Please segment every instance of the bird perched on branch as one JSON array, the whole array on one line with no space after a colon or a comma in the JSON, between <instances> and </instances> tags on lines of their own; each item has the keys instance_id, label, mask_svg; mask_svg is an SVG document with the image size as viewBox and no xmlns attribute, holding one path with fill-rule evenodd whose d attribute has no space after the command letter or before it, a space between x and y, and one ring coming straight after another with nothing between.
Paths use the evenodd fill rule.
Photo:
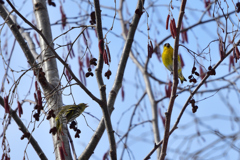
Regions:
<instances>
[{"instance_id":1,"label":"bird perched on branch","mask_svg":"<svg viewBox=\"0 0 240 160\"><path fill-rule=\"evenodd\" d=\"M62 131L63 122L68 123L74 121L77 117L81 115L81 113L86 109L84 108L88 107L88 105L84 103L81 103L77 105L69 105L63 106L57 115L55 119L56 123L56 128L58 133L61 133Z\"/></svg>"},{"instance_id":2,"label":"bird perched on branch","mask_svg":"<svg viewBox=\"0 0 240 160\"><path fill-rule=\"evenodd\" d=\"M173 72L173 49L169 43L165 43L164 46L164 48L162 54L162 59L163 63L165 66L169 71ZM186 80L183 75L182 73L182 69L180 57L178 54L178 77L181 81L182 84L184 80L185 82Z\"/></svg>"}]
</instances>

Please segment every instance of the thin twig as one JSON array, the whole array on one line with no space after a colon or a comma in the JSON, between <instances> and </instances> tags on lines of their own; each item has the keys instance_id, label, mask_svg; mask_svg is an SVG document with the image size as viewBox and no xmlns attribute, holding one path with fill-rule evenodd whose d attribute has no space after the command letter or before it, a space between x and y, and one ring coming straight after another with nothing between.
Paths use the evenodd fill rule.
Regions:
<instances>
[{"instance_id":1,"label":"thin twig","mask_svg":"<svg viewBox=\"0 0 240 160\"><path fill-rule=\"evenodd\" d=\"M166 117L165 126L165 130L164 135L162 148L160 158L158 159L163 160L165 159L168 143L169 138L169 134L171 118L172 111L175 100L177 96L176 93L178 82L178 53L179 39L179 35L182 22L182 20L184 13L186 2L186 0L182 0L179 16L177 26L177 33L174 45L173 63L173 84L172 88L171 95L167 112L165 113Z\"/></svg>"}]
</instances>

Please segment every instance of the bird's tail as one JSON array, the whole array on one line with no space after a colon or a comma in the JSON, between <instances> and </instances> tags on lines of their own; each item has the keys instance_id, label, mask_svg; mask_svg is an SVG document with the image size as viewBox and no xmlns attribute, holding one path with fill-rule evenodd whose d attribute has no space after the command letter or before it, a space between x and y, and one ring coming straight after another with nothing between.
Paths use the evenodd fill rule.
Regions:
<instances>
[{"instance_id":1,"label":"bird's tail","mask_svg":"<svg viewBox=\"0 0 240 160\"><path fill-rule=\"evenodd\" d=\"M178 75L178 76L181 81L182 84L184 82L182 81L187 81L183 75L181 71Z\"/></svg>"}]
</instances>

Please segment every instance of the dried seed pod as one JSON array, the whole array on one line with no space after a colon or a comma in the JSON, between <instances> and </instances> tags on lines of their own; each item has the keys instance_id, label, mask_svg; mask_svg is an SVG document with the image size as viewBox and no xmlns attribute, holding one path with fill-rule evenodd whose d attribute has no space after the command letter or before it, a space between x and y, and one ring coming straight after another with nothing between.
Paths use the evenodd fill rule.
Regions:
<instances>
[{"instance_id":1,"label":"dried seed pod","mask_svg":"<svg viewBox=\"0 0 240 160\"><path fill-rule=\"evenodd\" d=\"M200 76L202 80L205 76L205 75L201 66L200 67L199 71L200 69Z\"/></svg>"},{"instance_id":2,"label":"dried seed pod","mask_svg":"<svg viewBox=\"0 0 240 160\"><path fill-rule=\"evenodd\" d=\"M122 101L124 101L125 95L124 87L122 85L121 89L121 93Z\"/></svg>"},{"instance_id":3,"label":"dried seed pod","mask_svg":"<svg viewBox=\"0 0 240 160\"><path fill-rule=\"evenodd\" d=\"M171 94L170 92L172 91L169 92L169 89L167 85L165 87L165 93L166 97L168 97L169 98Z\"/></svg>"},{"instance_id":4,"label":"dried seed pod","mask_svg":"<svg viewBox=\"0 0 240 160\"><path fill-rule=\"evenodd\" d=\"M175 39L173 28L173 24L171 20L170 23L170 31L173 38Z\"/></svg>"},{"instance_id":5,"label":"dried seed pod","mask_svg":"<svg viewBox=\"0 0 240 160\"><path fill-rule=\"evenodd\" d=\"M64 12L62 5L60 7L61 18L62 24L62 28L64 29L66 25L67 22L65 21L67 20L66 15Z\"/></svg>"},{"instance_id":6,"label":"dried seed pod","mask_svg":"<svg viewBox=\"0 0 240 160\"><path fill-rule=\"evenodd\" d=\"M39 122L39 116L40 118L39 113L35 113L33 116L37 122L38 120Z\"/></svg>"},{"instance_id":7,"label":"dried seed pod","mask_svg":"<svg viewBox=\"0 0 240 160\"><path fill-rule=\"evenodd\" d=\"M189 102L193 105L195 104L195 100L193 99L192 98Z\"/></svg>"},{"instance_id":8,"label":"dried seed pod","mask_svg":"<svg viewBox=\"0 0 240 160\"><path fill-rule=\"evenodd\" d=\"M237 46L235 47L236 57L237 61L240 57L240 53Z\"/></svg>"},{"instance_id":9,"label":"dried seed pod","mask_svg":"<svg viewBox=\"0 0 240 160\"><path fill-rule=\"evenodd\" d=\"M74 121L72 121L70 125L70 129L72 129L76 128L76 122Z\"/></svg>"},{"instance_id":10,"label":"dried seed pod","mask_svg":"<svg viewBox=\"0 0 240 160\"><path fill-rule=\"evenodd\" d=\"M240 11L240 2L237 2L236 5L237 9L236 7L236 12L239 13Z\"/></svg>"},{"instance_id":11,"label":"dried seed pod","mask_svg":"<svg viewBox=\"0 0 240 160\"><path fill-rule=\"evenodd\" d=\"M91 60L90 58L90 65L92 65L96 66L98 64L96 63L97 59L96 58L92 58Z\"/></svg>"},{"instance_id":12,"label":"dried seed pod","mask_svg":"<svg viewBox=\"0 0 240 160\"><path fill-rule=\"evenodd\" d=\"M108 58L108 61L111 62L111 58L110 51L108 45L106 45L106 50Z\"/></svg>"},{"instance_id":13,"label":"dried seed pod","mask_svg":"<svg viewBox=\"0 0 240 160\"><path fill-rule=\"evenodd\" d=\"M37 92L38 88L38 84L36 80L35 82L35 89Z\"/></svg>"},{"instance_id":14,"label":"dried seed pod","mask_svg":"<svg viewBox=\"0 0 240 160\"><path fill-rule=\"evenodd\" d=\"M192 69L192 73L193 75L196 70L196 68L195 65Z\"/></svg>"},{"instance_id":15,"label":"dried seed pod","mask_svg":"<svg viewBox=\"0 0 240 160\"><path fill-rule=\"evenodd\" d=\"M51 134L51 132L53 136L54 135L57 133L57 129L58 128L54 127L50 129L49 133Z\"/></svg>"},{"instance_id":16,"label":"dried seed pod","mask_svg":"<svg viewBox=\"0 0 240 160\"><path fill-rule=\"evenodd\" d=\"M101 39L98 44L99 50L99 51L102 55L104 52L104 47L103 49L104 45L104 41L105 40Z\"/></svg>"},{"instance_id":17,"label":"dried seed pod","mask_svg":"<svg viewBox=\"0 0 240 160\"><path fill-rule=\"evenodd\" d=\"M90 63L89 54L86 54L85 59L86 65L89 69L90 66Z\"/></svg>"},{"instance_id":18,"label":"dried seed pod","mask_svg":"<svg viewBox=\"0 0 240 160\"><path fill-rule=\"evenodd\" d=\"M111 75L111 71L109 69L105 74L104 76L108 78L106 79L109 79Z\"/></svg>"},{"instance_id":19,"label":"dried seed pod","mask_svg":"<svg viewBox=\"0 0 240 160\"><path fill-rule=\"evenodd\" d=\"M229 73L231 70L231 66L235 66L234 63L234 57L231 55L229 58Z\"/></svg>"},{"instance_id":20,"label":"dried seed pod","mask_svg":"<svg viewBox=\"0 0 240 160\"><path fill-rule=\"evenodd\" d=\"M90 22L92 26L93 25L97 23L96 22L95 12L93 12L95 11L91 12L90 16L91 18Z\"/></svg>"},{"instance_id":21,"label":"dried seed pod","mask_svg":"<svg viewBox=\"0 0 240 160\"><path fill-rule=\"evenodd\" d=\"M188 43L188 38L186 30L184 33L183 31L185 41Z\"/></svg>"},{"instance_id":22,"label":"dried seed pod","mask_svg":"<svg viewBox=\"0 0 240 160\"><path fill-rule=\"evenodd\" d=\"M221 41L219 43L219 51L221 59L222 61L224 58L223 45Z\"/></svg>"},{"instance_id":23,"label":"dried seed pod","mask_svg":"<svg viewBox=\"0 0 240 160\"><path fill-rule=\"evenodd\" d=\"M195 75L198 76L199 76L199 73L198 72L194 72Z\"/></svg>"},{"instance_id":24,"label":"dried seed pod","mask_svg":"<svg viewBox=\"0 0 240 160\"><path fill-rule=\"evenodd\" d=\"M108 57L107 56L106 50L104 50L103 57L105 64L109 65L108 61Z\"/></svg>"},{"instance_id":25,"label":"dried seed pod","mask_svg":"<svg viewBox=\"0 0 240 160\"><path fill-rule=\"evenodd\" d=\"M185 65L185 64L182 58L181 54L179 54L180 59L181 63L181 64L182 69Z\"/></svg>"},{"instance_id":26,"label":"dried seed pod","mask_svg":"<svg viewBox=\"0 0 240 160\"><path fill-rule=\"evenodd\" d=\"M171 20L173 24L172 23L172 27L174 35L174 40L177 34L177 31L175 21L174 17L172 20Z\"/></svg>"},{"instance_id":27,"label":"dried seed pod","mask_svg":"<svg viewBox=\"0 0 240 160\"><path fill-rule=\"evenodd\" d=\"M193 83L196 83L197 81L194 77L192 80Z\"/></svg>"},{"instance_id":28,"label":"dried seed pod","mask_svg":"<svg viewBox=\"0 0 240 160\"><path fill-rule=\"evenodd\" d=\"M78 132L75 133L75 138L80 138L80 136Z\"/></svg>"},{"instance_id":29,"label":"dried seed pod","mask_svg":"<svg viewBox=\"0 0 240 160\"><path fill-rule=\"evenodd\" d=\"M193 106L192 108L192 112L195 113L197 111L198 107L199 106Z\"/></svg>"},{"instance_id":30,"label":"dried seed pod","mask_svg":"<svg viewBox=\"0 0 240 160\"><path fill-rule=\"evenodd\" d=\"M10 108L8 102L8 94L5 98L4 96L4 103L5 113L10 113Z\"/></svg>"},{"instance_id":31,"label":"dried seed pod","mask_svg":"<svg viewBox=\"0 0 240 160\"><path fill-rule=\"evenodd\" d=\"M56 5L53 1L52 3L52 0L48 0L48 4L51 6L56 7Z\"/></svg>"},{"instance_id":32,"label":"dried seed pod","mask_svg":"<svg viewBox=\"0 0 240 160\"><path fill-rule=\"evenodd\" d=\"M169 13L166 20L166 30L168 30L169 21L170 17Z\"/></svg>"},{"instance_id":33,"label":"dried seed pod","mask_svg":"<svg viewBox=\"0 0 240 160\"><path fill-rule=\"evenodd\" d=\"M93 73L91 72L87 72L85 76L87 76L85 77L93 76Z\"/></svg>"},{"instance_id":34,"label":"dried seed pod","mask_svg":"<svg viewBox=\"0 0 240 160\"><path fill-rule=\"evenodd\" d=\"M41 91L39 90L37 91L38 103L37 103L39 107L39 111L40 110L43 108L42 103Z\"/></svg>"}]
</instances>

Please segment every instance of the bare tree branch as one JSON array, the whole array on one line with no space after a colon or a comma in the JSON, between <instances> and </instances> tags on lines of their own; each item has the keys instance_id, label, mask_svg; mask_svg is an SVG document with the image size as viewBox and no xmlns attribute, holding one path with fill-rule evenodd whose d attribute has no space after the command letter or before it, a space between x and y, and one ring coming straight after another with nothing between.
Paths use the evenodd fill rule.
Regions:
<instances>
[{"instance_id":1,"label":"bare tree branch","mask_svg":"<svg viewBox=\"0 0 240 160\"><path fill-rule=\"evenodd\" d=\"M186 2L186 0L184 0L181 2L181 6L178 20L177 27L177 33L174 45L173 62L173 84L172 88L171 95L167 112L165 113L166 117L165 126L165 130L164 135L162 148L160 158L158 159L163 160L165 159L167 147L168 143L170 126L172 110L174 103L175 100L177 96L176 93L178 82L178 53L179 39L179 35L182 22L182 20L184 13Z\"/></svg>"},{"instance_id":2,"label":"bare tree branch","mask_svg":"<svg viewBox=\"0 0 240 160\"><path fill-rule=\"evenodd\" d=\"M28 137L27 137L34 150L35 150L37 154L41 160L46 160L48 159L37 142L33 136L31 135ZM30 133L19 117L17 116L16 111L15 111L10 108L10 111L9 116L11 116L14 120L23 134L28 133ZM4 101L2 97L0 95L0 103L4 109ZM1 4L0 6L0 11L1 9ZM0 12L1 14L1 10Z\"/></svg>"},{"instance_id":3,"label":"bare tree branch","mask_svg":"<svg viewBox=\"0 0 240 160\"><path fill-rule=\"evenodd\" d=\"M133 18L131 27L129 30L126 43L125 44L122 54L122 57L119 63L119 67L118 67L115 79L111 92L110 92L107 104L108 104L109 112L111 114L114 108L115 107L113 107L119 90L121 87L124 73L127 61L130 53L133 40L134 36L140 17L138 14L135 14ZM80 160L85 159L89 159L89 158L93 152L93 151L98 143L103 133L105 128L103 119L102 118L96 130L96 131L92 137L85 150L78 159ZM143 8L144 0L139 0L137 5L136 9L139 9L140 14L141 13Z\"/></svg>"},{"instance_id":4,"label":"bare tree branch","mask_svg":"<svg viewBox=\"0 0 240 160\"><path fill-rule=\"evenodd\" d=\"M101 107L103 114L105 125L108 135L110 147L110 151L109 151L111 159L114 160L118 159L117 158L116 149L116 144L115 139L109 112L108 111L106 100L106 88L103 82L102 75L103 62L103 58L102 53L99 53L99 57L98 64L96 70L96 79L97 79L100 91L101 98L104 103L104 105L101 105ZM100 0L94 0L95 11L96 21L96 26L98 37L99 42L102 40L103 41L102 27L101 12L99 1ZM100 48L104 49L104 43L99 43L100 47ZM104 51L99 51L102 52Z\"/></svg>"}]
</instances>

